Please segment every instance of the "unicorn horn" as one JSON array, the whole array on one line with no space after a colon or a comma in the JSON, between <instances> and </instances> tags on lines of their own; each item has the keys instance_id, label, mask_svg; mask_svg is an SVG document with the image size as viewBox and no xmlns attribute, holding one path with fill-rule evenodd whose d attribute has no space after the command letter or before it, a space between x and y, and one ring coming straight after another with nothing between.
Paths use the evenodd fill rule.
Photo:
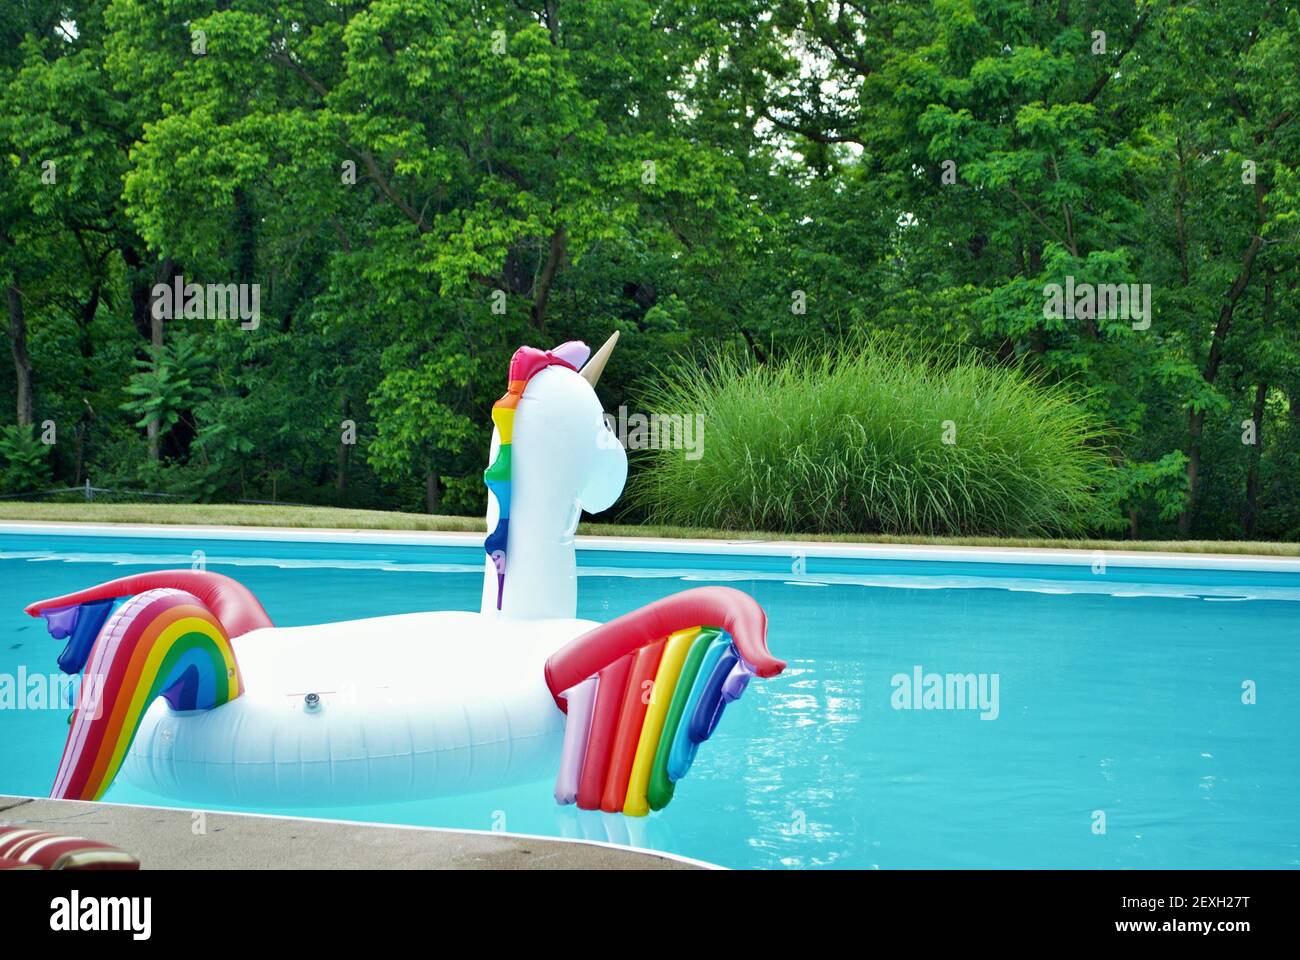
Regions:
<instances>
[{"instance_id":1,"label":"unicorn horn","mask_svg":"<svg viewBox=\"0 0 1300 960\"><path fill-rule=\"evenodd\" d=\"M619 338L619 331L616 329L611 336L581 369L580 374L594 389Z\"/></svg>"}]
</instances>

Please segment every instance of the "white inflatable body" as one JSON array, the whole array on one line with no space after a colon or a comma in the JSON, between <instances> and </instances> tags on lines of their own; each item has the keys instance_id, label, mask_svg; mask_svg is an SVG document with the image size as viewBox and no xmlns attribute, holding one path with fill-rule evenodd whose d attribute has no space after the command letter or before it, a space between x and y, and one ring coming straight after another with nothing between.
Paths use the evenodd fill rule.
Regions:
<instances>
[{"instance_id":1,"label":"white inflatable body","mask_svg":"<svg viewBox=\"0 0 1300 960\"><path fill-rule=\"evenodd\" d=\"M433 612L297 627L256 629L231 640L244 682L243 695L213 710L177 712L160 697L148 710L117 776L157 794L206 802L321 806L396 801L461 793L554 777L562 748L564 719L547 686L543 668L548 655L597 624L575 619L577 581L574 536L581 512L600 512L615 503L627 478L627 455L608 427L592 385L617 341L617 333L580 373L563 365L546 366L529 379L514 411L508 557L499 611L497 569L486 555L481 612ZM564 344L554 352L576 367L583 367L588 351L582 344ZM487 530L494 530L502 512L495 497L488 496ZM496 460L503 441L494 429L489 462ZM315 692L320 707L310 711L304 698Z\"/></svg>"},{"instance_id":2,"label":"white inflatable body","mask_svg":"<svg viewBox=\"0 0 1300 960\"><path fill-rule=\"evenodd\" d=\"M216 710L176 712L160 697L146 713L118 778L160 795L227 804L316 806L390 802L470 792L553 777L561 750L564 720L544 680L543 665L552 652L595 625L591 620L555 619L521 622L469 612L430 612L310 626L254 630L232 641L246 685L243 695ZM318 693L319 706L311 710L305 698Z\"/></svg>"}]
</instances>

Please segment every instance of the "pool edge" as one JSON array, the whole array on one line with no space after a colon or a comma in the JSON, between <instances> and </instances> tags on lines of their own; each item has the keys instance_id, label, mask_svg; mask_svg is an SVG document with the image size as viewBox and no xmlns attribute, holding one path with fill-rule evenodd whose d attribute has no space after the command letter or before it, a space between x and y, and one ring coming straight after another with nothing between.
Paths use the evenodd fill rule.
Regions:
<instances>
[{"instance_id":1,"label":"pool edge","mask_svg":"<svg viewBox=\"0 0 1300 960\"><path fill-rule=\"evenodd\" d=\"M580 535L576 537L578 551L599 550L631 553L666 553L708 555L747 555L876 560L900 559L1018 564L1031 558L1037 563L1052 565L1090 565L1099 557L1126 566L1300 573L1300 558L1245 554L1225 554L1031 547L952 546L925 544L830 543L793 540L770 541L655 538ZM205 525L6 521L0 520L0 531L21 535L78 535L94 537L149 537L161 539L199 538L217 540L367 543L461 547L482 544L483 533L439 531L391 531L319 528L250 527L231 525Z\"/></svg>"},{"instance_id":2,"label":"pool edge","mask_svg":"<svg viewBox=\"0 0 1300 960\"><path fill-rule=\"evenodd\" d=\"M481 831L253 813L53 799L3 793L0 797L0 825L19 825L111 843L138 857L144 869L721 869L718 865L666 852L632 848L608 842L497 831Z\"/></svg>"}]
</instances>

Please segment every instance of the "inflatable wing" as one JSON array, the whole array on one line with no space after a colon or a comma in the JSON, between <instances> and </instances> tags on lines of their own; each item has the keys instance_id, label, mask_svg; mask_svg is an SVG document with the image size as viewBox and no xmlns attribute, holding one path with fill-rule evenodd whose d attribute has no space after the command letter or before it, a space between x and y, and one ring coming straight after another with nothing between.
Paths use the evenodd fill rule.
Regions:
<instances>
[{"instance_id":1,"label":"inflatable wing","mask_svg":"<svg viewBox=\"0 0 1300 960\"><path fill-rule=\"evenodd\" d=\"M25 612L45 619L52 637L70 640L58 663L70 675L86 668L51 797L96 800L109 788L122 764L149 705L160 695L176 710L209 710L240 696L243 684L229 639L272 624L255 596L235 580L214 573L166 569L120 578L83 591L30 604ZM114 600L132 597L113 613Z\"/></svg>"},{"instance_id":2,"label":"inflatable wing","mask_svg":"<svg viewBox=\"0 0 1300 960\"><path fill-rule=\"evenodd\" d=\"M766 646L766 616L757 602L742 592L726 587L704 587L685 591L629 613L582 635L551 656L546 665L546 681L559 707L567 713L563 751L554 794L558 803L638 817L663 808L672 798L676 784L689 770L699 745L713 734L725 705L739 698L752 676L773 677L787 665L771 655Z\"/></svg>"}]
</instances>

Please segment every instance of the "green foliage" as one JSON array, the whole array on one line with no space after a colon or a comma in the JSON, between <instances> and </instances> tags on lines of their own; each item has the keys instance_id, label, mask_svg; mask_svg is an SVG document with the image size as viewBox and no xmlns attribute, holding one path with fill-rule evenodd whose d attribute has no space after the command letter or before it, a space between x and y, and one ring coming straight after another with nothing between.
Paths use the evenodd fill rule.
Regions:
<instances>
[{"instance_id":1,"label":"green foliage","mask_svg":"<svg viewBox=\"0 0 1300 960\"><path fill-rule=\"evenodd\" d=\"M211 365L194 339L180 336L168 344L150 348L150 358L136 361L137 372L132 375L125 388L128 398L121 407L137 418L134 425L141 428L155 427L160 434L165 434L188 417L193 407L212 396L208 379L211 375Z\"/></svg>"},{"instance_id":2,"label":"green foliage","mask_svg":"<svg viewBox=\"0 0 1300 960\"><path fill-rule=\"evenodd\" d=\"M1186 494L1186 479L1185 470L1188 457L1181 451L1174 451L1153 462L1127 462L1113 474L1110 496L1125 511L1139 511L1146 509L1160 520L1169 521L1175 519L1183 508Z\"/></svg>"},{"instance_id":3,"label":"green foliage","mask_svg":"<svg viewBox=\"0 0 1300 960\"><path fill-rule=\"evenodd\" d=\"M467 412L473 402L470 387L476 372L476 363L464 353L449 352L442 356L426 356L418 367L396 366L380 382L369 402L379 429L368 450L370 460L378 469L441 473L463 454L472 450L475 456L482 455L475 443L479 433ZM386 367L396 365L391 351L385 353Z\"/></svg>"},{"instance_id":4,"label":"green foliage","mask_svg":"<svg viewBox=\"0 0 1300 960\"><path fill-rule=\"evenodd\" d=\"M783 356L836 350L861 335L941 369L954 355L984 357L990 384L1008 367L1042 387L1065 388L1105 435L1106 467L1086 524L1139 537L1300 537L1300 5L1140 0L862 0L724 0L704 5L661 0L364 0L342 5L280 0L0 0L0 306L8 310L11 364L0 365L0 396L30 378L34 421L55 420L59 441L42 460L59 486L94 482L210 500L266 499L367 508L481 511L490 410L515 347L624 335L599 389L606 406L635 405L638 378L692 351L726 351L778 370ZM217 319L152 320L151 289L181 273L187 282L259 284L262 322L255 331ZM1045 289L1066 283L1150 285L1150 326L1119 317L1044 316ZM990 525L1039 522L1041 499L1016 512L990 499ZM914 505L897 516L937 524L937 507ZM1259 444L1242 443L1241 422L1259 416ZM632 471L663 469L650 457Z\"/></svg>"},{"instance_id":5,"label":"green foliage","mask_svg":"<svg viewBox=\"0 0 1300 960\"><path fill-rule=\"evenodd\" d=\"M689 460L681 450L659 449L648 453L654 468L641 474L633 494L658 521L691 525L788 531L1032 536L1082 532L1096 521L1108 462L1097 444L1103 435L1093 418L1062 390L1045 387L1017 370L996 370L959 356L930 362L868 344L849 345L831 353L802 349L776 365L756 365L728 357L714 359L707 371L686 362L664 369L646 398L651 410L704 416L703 455Z\"/></svg>"},{"instance_id":6,"label":"green foliage","mask_svg":"<svg viewBox=\"0 0 1300 960\"><path fill-rule=\"evenodd\" d=\"M870 263L887 305L858 308L872 330L895 324L894 299L910 308L920 339L970 343L1004 360L1018 358L1049 379L1087 386L1086 405L1114 429L1118 473L1109 486L1136 535L1236 531L1254 511L1252 497L1269 501L1258 519L1300 499L1294 484L1248 487L1248 478L1276 477L1298 421L1294 415L1251 467L1252 451L1216 438L1232 433L1254 389L1280 386L1290 411L1300 406L1297 257L1297 162L1300 157L1300 88L1293 65L1300 60L1300 9L1293 3L1250 6L1114 0L1037 5L1014 1L838 4L824 0L792 0L777 6L778 27L805 42L806 55L768 68L776 88L767 111L794 150L836 151L840 203L873 193L900 219L892 252ZM1045 286L1068 278L1079 284L1137 283L1152 289L1150 326L1135 330L1126 317L1044 317Z\"/></svg>"},{"instance_id":7,"label":"green foliage","mask_svg":"<svg viewBox=\"0 0 1300 960\"><path fill-rule=\"evenodd\" d=\"M0 427L0 493L28 493L39 491L48 485L50 474L49 456L50 446L42 442L31 428L25 429L12 425Z\"/></svg>"}]
</instances>

